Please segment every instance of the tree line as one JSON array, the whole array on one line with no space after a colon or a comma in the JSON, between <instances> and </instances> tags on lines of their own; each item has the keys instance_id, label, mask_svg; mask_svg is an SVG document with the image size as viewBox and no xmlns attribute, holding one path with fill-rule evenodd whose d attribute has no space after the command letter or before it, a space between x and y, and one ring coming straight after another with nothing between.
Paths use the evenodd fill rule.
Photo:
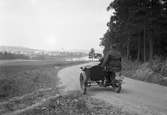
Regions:
<instances>
[{"instance_id":1,"label":"tree line","mask_svg":"<svg viewBox=\"0 0 167 115\"><path fill-rule=\"evenodd\" d=\"M167 0L113 0L109 5L107 8L107 11L114 11L110 18L110 20L107 24L108 28L106 32L101 39L100 46L104 46L104 50L103 51L104 55L108 52L111 44L116 44L116 45L121 52L123 56L127 58L128 59L140 61L144 62L149 61L147 60L152 61L153 57L158 55L159 56L166 56L167 54Z\"/></svg>"},{"instance_id":2,"label":"tree line","mask_svg":"<svg viewBox=\"0 0 167 115\"><path fill-rule=\"evenodd\" d=\"M30 59L30 57L28 56L22 55L24 54L17 54L9 53L5 51L6 52L0 52L0 60L13 59Z\"/></svg>"}]
</instances>

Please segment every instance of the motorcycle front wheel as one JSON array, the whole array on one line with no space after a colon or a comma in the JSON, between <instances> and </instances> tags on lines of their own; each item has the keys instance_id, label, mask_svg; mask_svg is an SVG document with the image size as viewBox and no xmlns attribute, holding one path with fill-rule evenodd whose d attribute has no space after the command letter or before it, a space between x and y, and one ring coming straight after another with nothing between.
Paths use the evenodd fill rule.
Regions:
<instances>
[{"instance_id":1,"label":"motorcycle front wheel","mask_svg":"<svg viewBox=\"0 0 167 115\"><path fill-rule=\"evenodd\" d=\"M85 95L86 93L86 89L87 91L85 80L86 79L81 73L80 75L80 86L83 94Z\"/></svg>"}]
</instances>

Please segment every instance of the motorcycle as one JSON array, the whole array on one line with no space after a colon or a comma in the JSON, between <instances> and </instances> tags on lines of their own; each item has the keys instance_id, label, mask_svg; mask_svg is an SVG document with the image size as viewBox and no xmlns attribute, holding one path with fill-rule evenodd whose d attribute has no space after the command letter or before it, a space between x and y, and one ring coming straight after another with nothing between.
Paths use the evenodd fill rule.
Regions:
<instances>
[{"instance_id":1,"label":"motorcycle","mask_svg":"<svg viewBox=\"0 0 167 115\"><path fill-rule=\"evenodd\" d=\"M90 65L83 67L79 68L83 71L80 74L80 86L83 93L84 94L86 94L86 91L88 87L95 86L97 85L101 87L112 87L115 92L119 93L121 91L124 77L122 75L121 77L121 72L116 70L118 70L118 68L113 68L113 70L111 71L109 71L101 66L102 65L88 66ZM95 84L92 83L97 83Z\"/></svg>"}]
</instances>

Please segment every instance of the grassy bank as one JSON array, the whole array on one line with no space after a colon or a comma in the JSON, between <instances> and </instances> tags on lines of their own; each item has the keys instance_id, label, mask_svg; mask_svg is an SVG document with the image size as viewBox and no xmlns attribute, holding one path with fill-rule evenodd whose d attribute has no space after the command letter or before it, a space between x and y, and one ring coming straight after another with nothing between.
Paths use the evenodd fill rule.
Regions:
<instances>
[{"instance_id":1,"label":"grassy bank","mask_svg":"<svg viewBox=\"0 0 167 115\"><path fill-rule=\"evenodd\" d=\"M159 84L160 85L167 86L167 79L166 81L167 75L167 60L161 60L163 59L156 57L153 61L151 65L149 62L143 63L141 63L129 61L124 60L123 63L123 75L127 76L125 77L130 77L130 78L139 80L151 83Z\"/></svg>"},{"instance_id":2,"label":"grassy bank","mask_svg":"<svg viewBox=\"0 0 167 115\"><path fill-rule=\"evenodd\" d=\"M68 62L62 61L64 62L57 61L59 62L51 61L28 61L10 62L10 60L8 64L7 62L0 65L0 100L3 101L6 99L17 96L23 95L29 93L30 93L39 89L45 88L54 87L56 86L58 82L58 78L56 77L58 70L67 66L78 64L84 62Z\"/></svg>"},{"instance_id":3,"label":"grassy bank","mask_svg":"<svg viewBox=\"0 0 167 115\"><path fill-rule=\"evenodd\" d=\"M42 105L28 111L26 111L18 115L135 115L133 112L133 114L126 111L122 111L121 108L118 108L114 106L107 104L104 102L94 98L87 96L84 95L78 91L74 91L70 92L66 92L66 94L62 95L59 96L59 97L48 100L47 102Z\"/></svg>"},{"instance_id":4,"label":"grassy bank","mask_svg":"<svg viewBox=\"0 0 167 115\"><path fill-rule=\"evenodd\" d=\"M1 81L0 89L1 95L0 100L1 98L0 107L0 114L4 114L25 115L78 115L95 115L99 114L104 115L102 114L109 115L116 115L120 114L125 115L131 115L133 114L121 110L121 109L105 103L105 102L92 98L93 97L83 95L81 92L77 91L67 92L64 94L62 94L57 86L59 80L56 76L59 70L65 67L82 63L84 62L27 62L20 62L15 64L11 63L6 63L0 66L0 83Z\"/></svg>"}]
</instances>

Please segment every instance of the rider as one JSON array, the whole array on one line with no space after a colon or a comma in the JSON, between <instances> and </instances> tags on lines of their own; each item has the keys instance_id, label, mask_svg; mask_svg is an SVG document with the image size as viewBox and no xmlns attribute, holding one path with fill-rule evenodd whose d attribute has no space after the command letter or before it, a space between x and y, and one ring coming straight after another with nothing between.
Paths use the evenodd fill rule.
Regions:
<instances>
[{"instance_id":1,"label":"rider","mask_svg":"<svg viewBox=\"0 0 167 115\"><path fill-rule=\"evenodd\" d=\"M104 58L103 62L102 63L103 68L105 65L106 67L106 69L111 73L113 69L113 68L117 68L117 71L121 71L122 67L121 60L121 54L116 48L115 44L114 43L110 48L110 50L106 55ZM106 78L107 82L106 81L105 86L106 84L109 80L109 78Z\"/></svg>"},{"instance_id":2,"label":"rider","mask_svg":"<svg viewBox=\"0 0 167 115\"><path fill-rule=\"evenodd\" d=\"M100 63L97 65L102 65L104 58L103 56L99 59Z\"/></svg>"}]
</instances>

